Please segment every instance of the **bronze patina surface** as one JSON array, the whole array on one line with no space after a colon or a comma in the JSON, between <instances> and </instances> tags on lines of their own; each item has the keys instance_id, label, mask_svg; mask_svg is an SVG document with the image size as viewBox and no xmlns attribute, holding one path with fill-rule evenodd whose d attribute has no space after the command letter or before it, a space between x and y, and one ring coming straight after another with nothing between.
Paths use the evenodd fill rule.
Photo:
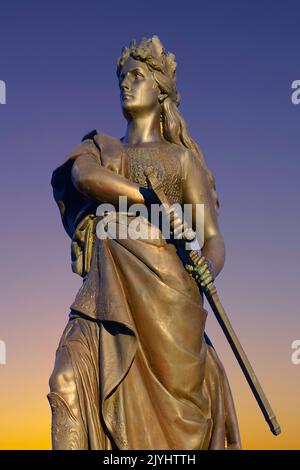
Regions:
<instances>
[{"instance_id":1,"label":"bronze patina surface","mask_svg":"<svg viewBox=\"0 0 300 470\"><path fill-rule=\"evenodd\" d=\"M224 242L218 225L218 202L213 176L206 166L202 153L192 138L178 108L180 99L176 86L176 65L174 55L165 51L156 36L133 43L122 51L117 70L121 94L121 106L127 125L125 136L120 139L95 131L85 137L52 176L52 185L65 229L72 240L72 270L84 278L82 286L72 304L69 320L59 344L48 397L52 411L52 441L54 449L178 449L185 450L208 449L241 449L236 413L228 381L222 364L205 333L206 311L203 307L203 298L195 280L186 270L177 253L175 245L162 237L154 239L113 238L101 239L96 236L97 206L104 201L118 207L119 196L127 196L128 203L150 204L156 201L155 194L147 184L145 173L149 164L154 169L171 203L193 204L192 220L195 231L198 204L205 204L204 244L200 253L209 261L199 275L205 285L221 271L225 258ZM176 213L170 217L174 234L183 226ZM125 223L120 217L117 224Z\"/></svg>"}]
</instances>

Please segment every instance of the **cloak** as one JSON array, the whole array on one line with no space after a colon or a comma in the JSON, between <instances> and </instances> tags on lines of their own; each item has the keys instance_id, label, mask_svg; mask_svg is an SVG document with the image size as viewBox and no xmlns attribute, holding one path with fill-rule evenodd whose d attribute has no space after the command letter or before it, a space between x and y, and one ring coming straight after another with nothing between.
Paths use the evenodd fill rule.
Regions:
<instances>
[{"instance_id":1,"label":"cloak","mask_svg":"<svg viewBox=\"0 0 300 470\"><path fill-rule=\"evenodd\" d=\"M241 447L237 419L232 396L226 374L221 362L205 334L206 311L203 307L203 298L195 281L184 268L174 245L161 236L152 239L112 238L100 239L95 235L99 218L96 213L97 204L79 193L72 184L71 171L74 160L80 155L85 154L110 170L131 179L137 174L142 163L138 155L130 159L123 144L116 138L94 131L73 151L64 164L54 171L51 183L65 229L72 239L72 270L83 277L83 283L71 307L71 315L57 351L54 376L70 362L77 395L77 416L83 429L80 448L101 449L170 449L174 450L219 449L237 449ZM174 162L160 153L150 152L151 163L171 184L165 186L172 189L174 198L180 198L181 168L174 155ZM116 224L126 230L135 216L131 215L124 219L117 214ZM151 229L149 220L140 216L140 224ZM196 184L192 175L188 175L191 184ZM55 389L57 398L60 390ZM133 169L133 162L139 163Z\"/></svg>"}]
</instances>

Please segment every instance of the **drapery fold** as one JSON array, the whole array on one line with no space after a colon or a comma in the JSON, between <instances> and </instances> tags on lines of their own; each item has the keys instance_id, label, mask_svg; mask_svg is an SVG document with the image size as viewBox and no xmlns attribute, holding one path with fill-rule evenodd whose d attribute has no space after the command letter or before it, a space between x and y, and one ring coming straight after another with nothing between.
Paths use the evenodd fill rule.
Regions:
<instances>
[{"instance_id":1,"label":"drapery fold","mask_svg":"<svg viewBox=\"0 0 300 470\"><path fill-rule=\"evenodd\" d=\"M55 369L52 375L53 393L60 394L60 379L65 369L70 370L76 393L76 412L78 429L83 426L82 436L78 441L85 442L84 448L97 449L169 449L176 450L219 449L239 449L241 445L234 404L225 371L214 349L205 339L205 325L207 314L195 280L188 274L176 252L175 246L162 238L120 238L112 236L101 240L95 234L97 219L95 204L77 193L73 205L74 188L70 182L70 169L75 157L86 153L114 171L126 174L126 165L122 158L121 143L102 134L97 136L97 144L101 150L101 162L94 143L90 142L82 143L54 174L52 181L55 197L61 212L64 225L72 240L73 270L83 277L83 282L71 307L71 315L57 351ZM117 225L127 229L134 216L116 218ZM148 230L151 222L140 216L140 224ZM74 403L69 404L65 393L64 400L71 409Z\"/></svg>"},{"instance_id":2,"label":"drapery fold","mask_svg":"<svg viewBox=\"0 0 300 470\"><path fill-rule=\"evenodd\" d=\"M223 369L214 351L204 340L204 330L207 313L202 304L202 299L195 282L186 271L176 253L176 248L165 240L114 239L96 240L90 272L70 308L94 318L100 323L99 345L100 407L105 424L117 447L121 449L189 449L225 448L226 442L239 446L237 423L232 399ZM141 218L141 223L148 224L147 220Z\"/></svg>"}]
</instances>

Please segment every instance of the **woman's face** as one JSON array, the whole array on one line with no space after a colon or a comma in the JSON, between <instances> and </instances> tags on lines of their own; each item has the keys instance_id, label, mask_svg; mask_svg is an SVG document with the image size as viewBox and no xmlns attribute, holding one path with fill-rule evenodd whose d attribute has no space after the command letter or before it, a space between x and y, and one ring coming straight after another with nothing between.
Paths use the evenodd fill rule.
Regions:
<instances>
[{"instance_id":1,"label":"woman's face","mask_svg":"<svg viewBox=\"0 0 300 470\"><path fill-rule=\"evenodd\" d=\"M145 63L129 57L122 67L119 79L121 105L125 115L146 114L156 109L160 112L160 104L158 99L160 92L159 88L152 74L149 70Z\"/></svg>"}]
</instances>

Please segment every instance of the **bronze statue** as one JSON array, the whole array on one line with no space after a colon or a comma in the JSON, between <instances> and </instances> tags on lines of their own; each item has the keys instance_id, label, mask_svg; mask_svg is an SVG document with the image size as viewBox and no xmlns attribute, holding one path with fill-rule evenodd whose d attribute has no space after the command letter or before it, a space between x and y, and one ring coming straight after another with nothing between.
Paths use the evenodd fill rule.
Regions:
<instances>
[{"instance_id":1,"label":"bronze statue","mask_svg":"<svg viewBox=\"0 0 300 470\"><path fill-rule=\"evenodd\" d=\"M95 131L87 135L61 166L54 171L52 178L53 189L65 229L72 240L72 270L83 277L83 283L72 305L69 320L59 344L48 397L52 411L52 441L54 449L182 449L240 449L241 445L235 408L225 371L205 332L206 311L203 307L203 295L192 275L188 273L178 254L177 244L161 236L152 239L112 238L101 239L96 234L98 222L97 207L104 202L118 208L119 196L126 196L129 204L144 204L147 208L159 201L147 177L147 169L153 168L170 203L193 204L192 221L194 231L199 203L204 205L204 244L201 250L202 263L196 278L204 290L222 269L225 257L224 242L218 226L218 200L213 176L207 167L200 149L191 137L178 108L180 99L176 86L176 65L174 55L166 52L155 35L123 49L117 68L123 113L127 121L126 135L120 139ZM173 235L177 234L187 226L174 211L169 214ZM125 220L117 214L116 222L120 227ZM130 214L125 224L134 217Z\"/></svg>"}]
</instances>

